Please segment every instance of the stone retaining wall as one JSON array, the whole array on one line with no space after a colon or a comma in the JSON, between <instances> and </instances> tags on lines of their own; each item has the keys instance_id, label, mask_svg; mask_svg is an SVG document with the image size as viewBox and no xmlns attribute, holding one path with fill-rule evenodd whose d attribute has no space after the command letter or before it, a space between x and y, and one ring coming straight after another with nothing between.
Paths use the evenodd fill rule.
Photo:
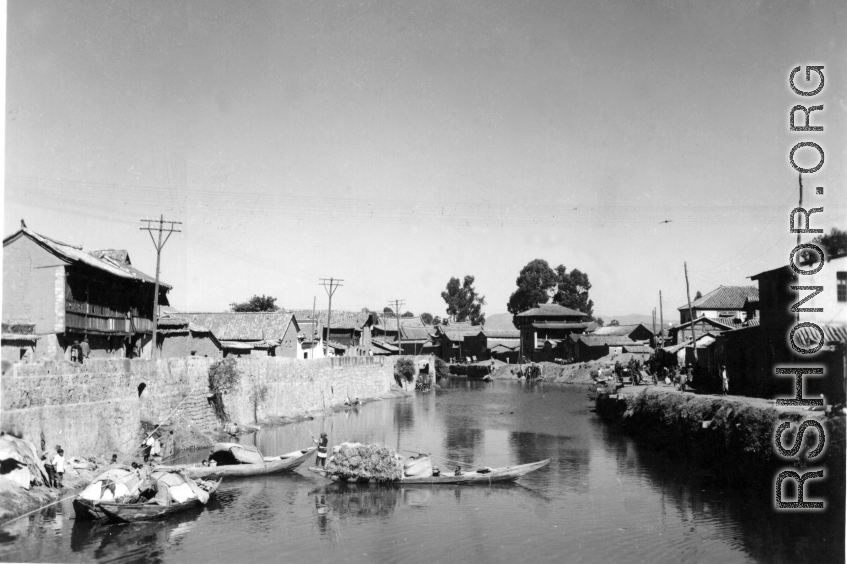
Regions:
<instances>
[{"instance_id":1,"label":"stone retaining wall","mask_svg":"<svg viewBox=\"0 0 847 564\"><path fill-rule=\"evenodd\" d=\"M208 399L208 369L215 359L200 357L156 360L91 359L83 365L54 361L30 364L14 364L6 369L0 382L0 429L20 433L38 446L62 444L69 454L95 455L128 454L138 445L141 434L141 421L172 424L182 429L210 431L221 426ZM378 398L388 393L394 383L393 370L397 357L346 357L304 360L275 357L244 357L236 360L242 383L233 392L223 397L231 421L242 424L269 417L294 417L329 409L343 403L346 397L366 399ZM266 399L256 404L250 391L266 385Z\"/></svg>"}]
</instances>

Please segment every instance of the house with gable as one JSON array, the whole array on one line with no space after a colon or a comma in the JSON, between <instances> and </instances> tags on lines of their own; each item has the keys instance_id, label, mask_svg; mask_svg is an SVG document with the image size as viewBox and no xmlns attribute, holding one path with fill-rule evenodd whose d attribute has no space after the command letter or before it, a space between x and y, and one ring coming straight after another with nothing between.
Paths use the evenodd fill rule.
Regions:
<instances>
[{"instance_id":1,"label":"house with gable","mask_svg":"<svg viewBox=\"0 0 847 564\"><path fill-rule=\"evenodd\" d=\"M729 325L738 324L756 316L755 307L759 299L759 289L755 286L722 286L699 298L692 301L690 309L695 319L702 317L722 321ZM678 308L680 315L680 323L685 323L691 320L688 303Z\"/></svg>"},{"instance_id":2,"label":"house with gable","mask_svg":"<svg viewBox=\"0 0 847 564\"><path fill-rule=\"evenodd\" d=\"M181 312L178 316L197 326L205 328L212 332L219 341L222 348L224 357L249 355L268 356L278 356L292 358L303 358L299 337L300 329L295 316L285 312Z\"/></svg>"},{"instance_id":3,"label":"house with gable","mask_svg":"<svg viewBox=\"0 0 847 564\"><path fill-rule=\"evenodd\" d=\"M582 312L556 304L543 304L515 315L515 325L520 332L520 341L523 356L535 360L537 356L542 356L545 341L550 341L554 348L558 348L559 343L572 334L590 332L596 328L596 324L588 320L588 316Z\"/></svg>"},{"instance_id":4,"label":"house with gable","mask_svg":"<svg viewBox=\"0 0 847 564\"><path fill-rule=\"evenodd\" d=\"M132 266L129 254L124 250L102 250L86 251L80 246L62 242L29 229L22 220L20 230L4 239L3 296L2 323L7 326L32 326L28 342L35 342L34 355L39 358L70 359L70 349L74 342L88 338L92 357L135 357L150 354L153 323L155 278ZM172 286L161 280L155 307L169 306L167 295Z\"/></svg>"}]
</instances>

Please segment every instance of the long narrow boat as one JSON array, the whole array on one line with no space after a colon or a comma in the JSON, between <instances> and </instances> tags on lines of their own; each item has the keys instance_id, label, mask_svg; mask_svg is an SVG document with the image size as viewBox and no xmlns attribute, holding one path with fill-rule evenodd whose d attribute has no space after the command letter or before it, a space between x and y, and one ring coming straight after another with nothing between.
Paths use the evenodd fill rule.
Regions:
<instances>
[{"instance_id":1,"label":"long narrow boat","mask_svg":"<svg viewBox=\"0 0 847 564\"><path fill-rule=\"evenodd\" d=\"M485 471L476 471L462 472L458 475L452 474L442 474L438 476L405 476L397 483L401 485L420 484L455 484L464 485L485 484L512 481L526 474L539 469L549 464L550 458L537 462L520 465L489 469ZM307 470L333 480L337 479L327 474L323 468L310 468Z\"/></svg>"},{"instance_id":2,"label":"long narrow boat","mask_svg":"<svg viewBox=\"0 0 847 564\"><path fill-rule=\"evenodd\" d=\"M140 479L133 469L126 465L112 465L99 474L84 490L74 498L72 503L77 520L103 519L107 516L98 508L98 503L102 501L113 501L127 497L136 487Z\"/></svg>"},{"instance_id":3,"label":"long narrow boat","mask_svg":"<svg viewBox=\"0 0 847 564\"><path fill-rule=\"evenodd\" d=\"M280 473L293 470L305 462L308 457L315 451L315 446L273 457L261 457L261 462L257 461L248 463L219 464L215 466L182 465L166 466L159 466L158 469L184 472L187 476L194 479L215 476L236 477L234 478Z\"/></svg>"},{"instance_id":4,"label":"long narrow boat","mask_svg":"<svg viewBox=\"0 0 847 564\"><path fill-rule=\"evenodd\" d=\"M196 497L182 502L172 503L168 505L162 505L155 503L130 503L98 502L98 506L110 521L117 523L129 523L159 519L206 504L208 500L204 501ZM223 478L206 485L198 484L210 497L216 492Z\"/></svg>"}]
</instances>

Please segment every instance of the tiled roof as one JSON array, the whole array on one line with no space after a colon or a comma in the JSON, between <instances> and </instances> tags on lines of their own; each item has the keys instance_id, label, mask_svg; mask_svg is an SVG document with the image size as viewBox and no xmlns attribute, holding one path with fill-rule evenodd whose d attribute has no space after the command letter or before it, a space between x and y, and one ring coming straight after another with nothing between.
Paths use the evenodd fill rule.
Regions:
<instances>
[{"instance_id":1,"label":"tiled roof","mask_svg":"<svg viewBox=\"0 0 847 564\"><path fill-rule=\"evenodd\" d=\"M516 315L520 317L586 317L586 314L557 304L544 304L534 308L523 312Z\"/></svg>"},{"instance_id":2,"label":"tiled roof","mask_svg":"<svg viewBox=\"0 0 847 564\"><path fill-rule=\"evenodd\" d=\"M401 336L404 341L409 340L429 340L434 332L433 328L421 326L406 326L405 324L401 324Z\"/></svg>"},{"instance_id":3,"label":"tiled roof","mask_svg":"<svg viewBox=\"0 0 847 564\"><path fill-rule=\"evenodd\" d=\"M539 322L533 322L532 327L536 329L587 329L593 324L590 322L558 322L543 321Z\"/></svg>"},{"instance_id":4,"label":"tiled roof","mask_svg":"<svg viewBox=\"0 0 847 564\"><path fill-rule=\"evenodd\" d=\"M516 348L520 346L520 339L488 339L486 343L486 348L491 349L495 347L501 346L511 348Z\"/></svg>"},{"instance_id":5,"label":"tiled roof","mask_svg":"<svg viewBox=\"0 0 847 564\"><path fill-rule=\"evenodd\" d=\"M85 252L81 246L75 246L60 242L36 233L25 226L19 231L3 240L4 246L23 235L28 237L40 245L71 262L79 262L121 278L155 283L155 278L133 267L129 262L129 257L126 251L116 251L112 250ZM172 288L170 285L160 280L159 285L168 289ZM125 263L113 257L125 258ZM124 252L124 257L118 254Z\"/></svg>"},{"instance_id":6,"label":"tiled roof","mask_svg":"<svg viewBox=\"0 0 847 564\"><path fill-rule=\"evenodd\" d=\"M30 323L2 323L2 333L16 334L24 335L33 334L35 325Z\"/></svg>"},{"instance_id":7,"label":"tiled roof","mask_svg":"<svg viewBox=\"0 0 847 564\"><path fill-rule=\"evenodd\" d=\"M646 353L648 354L654 352L653 348L647 345L641 345L638 344L634 345L624 345L624 352L633 353Z\"/></svg>"},{"instance_id":8,"label":"tiled roof","mask_svg":"<svg viewBox=\"0 0 847 564\"><path fill-rule=\"evenodd\" d=\"M702 316L693 321L694 326L699 330L704 326L709 325L720 330L735 329L735 324L720 321L716 319L709 318ZM689 321L669 328L669 333L674 332L691 327L692 321Z\"/></svg>"},{"instance_id":9,"label":"tiled roof","mask_svg":"<svg viewBox=\"0 0 847 564\"><path fill-rule=\"evenodd\" d=\"M3 332L0 337L3 341L20 341L34 343L41 337L31 334L9 333Z\"/></svg>"},{"instance_id":10,"label":"tiled roof","mask_svg":"<svg viewBox=\"0 0 847 564\"><path fill-rule=\"evenodd\" d=\"M494 339L520 339L520 330L489 329L483 329L483 333L489 340Z\"/></svg>"},{"instance_id":11,"label":"tiled roof","mask_svg":"<svg viewBox=\"0 0 847 564\"><path fill-rule=\"evenodd\" d=\"M351 329L360 330L364 324L368 321L370 314L361 312L354 312L339 310L332 310L331 329ZM321 322L321 328L327 325L327 310L317 310L313 318L313 310L295 310L288 313L295 315L299 323L300 320L317 319Z\"/></svg>"},{"instance_id":12,"label":"tiled roof","mask_svg":"<svg viewBox=\"0 0 847 564\"><path fill-rule=\"evenodd\" d=\"M589 346L600 346L607 345L611 346L634 345L640 344L627 337L615 336L605 336L581 335L578 340Z\"/></svg>"},{"instance_id":13,"label":"tiled roof","mask_svg":"<svg viewBox=\"0 0 847 564\"><path fill-rule=\"evenodd\" d=\"M288 313L264 312L223 312L215 313L181 312L180 317L189 319L192 323L209 329L220 341L258 341L282 338L293 318L292 314Z\"/></svg>"},{"instance_id":14,"label":"tiled roof","mask_svg":"<svg viewBox=\"0 0 847 564\"><path fill-rule=\"evenodd\" d=\"M691 307L693 309L728 310L743 310L747 300L754 301L759 301L758 287L754 286L721 286L696 300L692 301ZM678 310L688 310L688 304L679 307Z\"/></svg>"},{"instance_id":15,"label":"tiled roof","mask_svg":"<svg viewBox=\"0 0 847 564\"><path fill-rule=\"evenodd\" d=\"M839 342L843 343L847 342L847 325L843 324L818 324L824 335L824 344L838 343ZM817 330L812 327L804 327L797 328L794 337L794 342L804 348L816 346L820 341L820 336Z\"/></svg>"}]
</instances>

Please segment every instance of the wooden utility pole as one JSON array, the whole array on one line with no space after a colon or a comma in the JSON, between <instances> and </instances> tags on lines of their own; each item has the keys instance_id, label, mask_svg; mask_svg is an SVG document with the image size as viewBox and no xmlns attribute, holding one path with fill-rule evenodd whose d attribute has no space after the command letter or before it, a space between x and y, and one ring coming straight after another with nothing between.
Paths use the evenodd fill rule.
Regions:
<instances>
[{"instance_id":1,"label":"wooden utility pole","mask_svg":"<svg viewBox=\"0 0 847 564\"><path fill-rule=\"evenodd\" d=\"M312 319L313 323L312 346L310 350L310 359L313 359L314 350L315 346L315 339L318 328L318 323L315 315L316 311L316 296L313 296L313 314Z\"/></svg>"},{"instance_id":2,"label":"wooden utility pole","mask_svg":"<svg viewBox=\"0 0 847 564\"><path fill-rule=\"evenodd\" d=\"M654 307L652 311L652 321L653 331L656 345L658 342L658 338L655 336L657 335L656 330L656 308Z\"/></svg>"},{"instance_id":3,"label":"wooden utility pole","mask_svg":"<svg viewBox=\"0 0 847 564\"><path fill-rule=\"evenodd\" d=\"M182 222L165 220L161 214L159 220L151 219L141 219L140 221L148 223L145 227L141 227L140 230L147 230L150 235L157 253L153 303L153 323L151 353L151 359L156 357L157 337L157 330L159 311L159 283L161 251L173 232L179 233L181 230L175 228L175 225L181 225ZM154 230L158 231L158 241L153 235ZM168 234L163 242L162 238L163 232ZM152 226L158 221L158 227ZM168 223L168 227L164 226Z\"/></svg>"},{"instance_id":4,"label":"wooden utility pole","mask_svg":"<svg viewBox=\"0 0 847 564\"><path fill-rule=\"evenodd\" d=\"M330 279L323 278L319 279L319 285L324 287L329 299L327 323L327 328L325 344L325 355L328 356L329 344L331 336L331 303L333 295L338 287L342 286L343 279L335 279L331 277Z\"/></svg>"},{"instance_id":5,"label":"wooden utility pole","mask_svg":"<svg viewBox=\"0 0 847 564\"><path fill-rule=\"evenodd\" d=\"M693 313L691 305L689 284L687 270L687 263L684 262L684 266L686 282L686 288L690 321L691 324L692 342L694 349L694 357L695 363L698 359L696 343L696 339L694 331L694 322Z\"/></svg>"},{"instance_id":6,"label":"wooden utility pole","mask_svg":"<svg viewBox=\"0 0 847 564\"><path fill-rule=\"evenodd\" d=\"M664 347L664 331L663 314L662 297L662 293L660 289L659 293L660 305L659 313L660 317L661 342L662 347Z\"/></svg>"},{"instance_id":7,"label":"wooden utility pole","mask_svg":"<svg viewBox=\"0 0 847 564\"><path fill-rule=\"evenodd\" d=\"M400 309L406 300L403 299L395 299L393 302L389 301L389 304L394 304L394 310L395 318L397 323L398 343L399 352L397 353L402 355L403 351L402 346L402 337L400 325Z\"/></svg>"}]
</instances>

